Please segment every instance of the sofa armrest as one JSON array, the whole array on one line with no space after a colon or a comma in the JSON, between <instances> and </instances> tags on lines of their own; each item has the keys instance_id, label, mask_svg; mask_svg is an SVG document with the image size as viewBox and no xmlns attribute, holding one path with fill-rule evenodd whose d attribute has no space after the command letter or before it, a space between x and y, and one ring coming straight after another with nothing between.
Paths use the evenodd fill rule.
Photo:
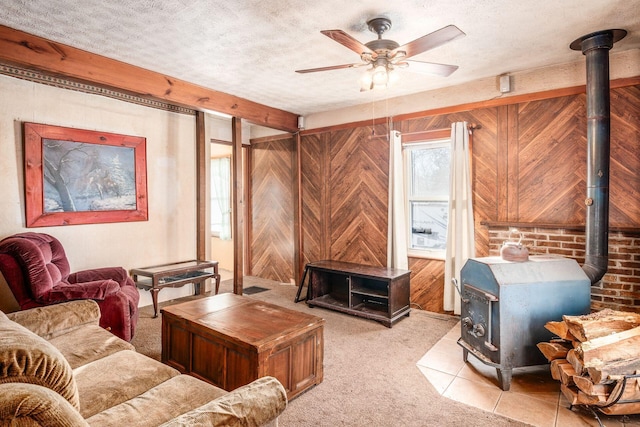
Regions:
<instances>
[{"instance_id":1,"label":"sofa armrest","mask_svg":"<svg viewBox=\"0 0 640 427\"><path fill-rule=\"evenodd\" d=\"M94 324L98 325L101 313L98 304L92 300L76 300L57 304L39 307L7 314L7 317L47 340L71 331L88 324Z\"/></svg>"},{"instance_id":2,"label":"sofa armrest","mask_svg":"<svg viewBox=\"0 0 640 427\"><path fill-rule=\"evenodd\" d=\"M234 427L261 426L274 420L283 412L287 405L287 398L285 389L276 378L267 376L258 379L249 384L238 388L206 404L192 410L163 424L162 427L191 425L206 426L225 426Z\"/></svg>"},{"instance_id":3,"label":"sofa armrest","mask_svg":"<svg viewBox=\"0 0 640 427\"><path fill-rule=\"evenodd\" d=\"M75 408L61 396L53 390L39 385L23 383L0 384L0 425L17 425L65 427L89 426Z\"/></svg>"}]
</instances>

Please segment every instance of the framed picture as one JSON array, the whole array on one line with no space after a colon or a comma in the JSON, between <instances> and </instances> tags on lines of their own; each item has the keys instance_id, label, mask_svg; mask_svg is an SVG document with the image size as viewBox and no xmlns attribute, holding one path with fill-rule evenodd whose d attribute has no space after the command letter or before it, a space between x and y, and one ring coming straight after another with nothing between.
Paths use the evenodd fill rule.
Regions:
<instances>
[{"instance_id":1,"label":"framed picture","mask_svg":"<svg viewBox=\"0 0 640 427\"><path fill-rule=\"evenodd\" d=\"M32 123L24 123L24 144L26 227L35 227L137 221L147 221L148 215L146 160L146 138Z\"/></svg>"}]
</instances>

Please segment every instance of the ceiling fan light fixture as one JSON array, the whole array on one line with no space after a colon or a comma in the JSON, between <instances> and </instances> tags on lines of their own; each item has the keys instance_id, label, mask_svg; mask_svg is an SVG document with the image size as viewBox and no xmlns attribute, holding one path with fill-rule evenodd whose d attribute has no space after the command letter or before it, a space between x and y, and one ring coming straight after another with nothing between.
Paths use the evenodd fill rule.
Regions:
<instances>
[{"instance_id":1,"label":"ceiling fan light fixture","mask_svg":"<svg viewBox=\"0 0 640 427\"><path fill-rule=\"evenodd\" d=\"M373 65L364 72L360 79L361 91L366 91L374 89L384 89L390 86L393 82L397 81L397 73L394 73L391 64L381 64L377 65Z\"/></svg>"},{"instance_id":2,"label":"ceiling fan light fixture","mask_svg":"<svg viewBox=\"0 0 640 427\"><path fill-rule=\"evenodd\" d=\"M367 22L369 29L378 35L377 39L363 44L344 31L340 30L322 30L321 33L344 46L359 55L362 62L355 64L347 64L299 70L295 71L299 73L308 73L366 66L372 66L360 77L361 91L366 91L376 88L385 88L393 82L391 71L397 68L405 68L412 64L416 64L416 68L420 67L419 72L429 74L446 77L456 70L458 66L407 60L409 58L435 48L465 35L461 30L454 25L448 25L403 45L391 40L381 38L383 34L392 27L390 19L383 17L378 17Z\"/></svg>"}]
</instances>

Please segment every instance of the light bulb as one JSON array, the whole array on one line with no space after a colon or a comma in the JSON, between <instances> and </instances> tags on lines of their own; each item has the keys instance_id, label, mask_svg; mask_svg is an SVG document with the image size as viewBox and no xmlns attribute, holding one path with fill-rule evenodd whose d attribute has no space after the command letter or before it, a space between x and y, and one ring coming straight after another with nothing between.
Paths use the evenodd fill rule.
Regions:
<instances>
[{"instance_id":1,"label":"light bulb","mask_svg":"<svg viewBox=\"0 0 640 427\"><path fill-rule=\"evenodd\" d=\"M373 85L372 76L372 70L368 69L363 74L360 80L361 88L361 92L371 90Z\"/></svg>"},{"instance_id":2,"label":"light bulb","mask_svg":"<svg viewBox=\"0 0 640 427\"><path fill-rule=\"evenodd\" d=\"M383 87L387 85L389 77L387 70L385 66L379 65L374 68L373 72L372 79L374 86L379 86Z\"/></svg>"},{"instance_id":3,"label":"light bulb","mask_svg":"<svg viewBox=\"0 0 640 427\"><path fill-rule=\"evenodd\" d=\"M398 81L399 77L397 71L396 71L393 69L389 69L388 72L388 86L392 86L394 83Z\"/></svg>"}]
</instances>

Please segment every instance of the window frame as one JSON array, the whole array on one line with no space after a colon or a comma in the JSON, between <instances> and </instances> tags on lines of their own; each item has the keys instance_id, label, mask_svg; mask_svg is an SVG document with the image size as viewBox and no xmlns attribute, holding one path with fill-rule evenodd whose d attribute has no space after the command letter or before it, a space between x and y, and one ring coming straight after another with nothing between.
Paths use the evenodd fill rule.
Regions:
<instances>
[{"instance_id":1,"label":"window frame","mask_svg":"<svg viewBox=\"0 0 640 427\"><path fill-rule=\"evenodd\" d=\"M440 129L431 131L418 132L407 134L402 134L403 170L405 185L405 200L406 214L407 252L408 256L414 258L418 258L444 260L446 256L446 249L420 249L412 247L412 202L421 201L436 201L449 202L449 197L443 197L439 200L416 197L411 197L411 178L412 174L411 159L410 152L428 145L436 145L440 147L451 145L451 129Z\"/></svg>"}]
</instances>

